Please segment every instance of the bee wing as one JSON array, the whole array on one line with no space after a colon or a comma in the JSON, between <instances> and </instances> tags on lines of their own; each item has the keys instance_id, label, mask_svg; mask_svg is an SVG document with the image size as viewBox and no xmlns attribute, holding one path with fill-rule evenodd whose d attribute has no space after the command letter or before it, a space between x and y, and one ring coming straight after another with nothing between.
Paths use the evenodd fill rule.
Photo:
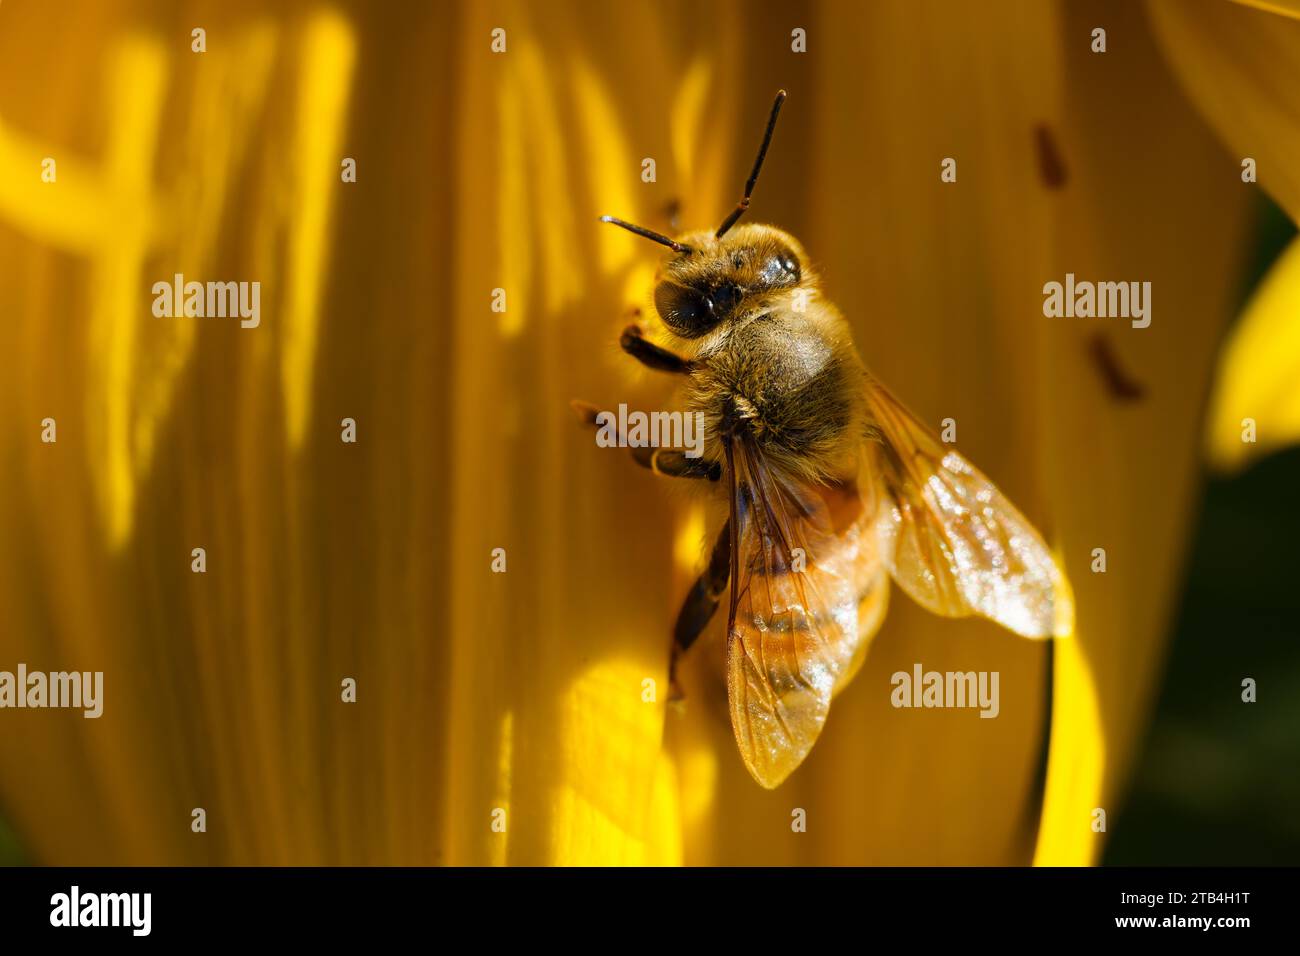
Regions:
<instances>
[{"instance_id":1,"label":"bee wing","mask_svg":"<svg viewBox=\"0 0 1300 956\"><path fill-rule=\"evenodd\" d=\"M980 614L1021 635L1034 638L1069 634L1073 627L1073 602L1068 582L1036 530L985 476L955 451L945 448L935 436L881 385L873 380L867 384L868 407L878 431L878 440L868 442L868 467L882 498L876 522L881 551L896 582L919 603L936 614L953 617Z\"/></svg>"},{"instance_id":2,"label":"bee wing","mask_svg":"<svg viewBox=\"0 0 1300 956\"><path fill-rule=\"evenodd\" d=\"M797 487L773 474L749 438L732 438L727 445L732 507L731 592L728 626L728 694L733 728L742 758L755 780L766 788L776 787L802 762L821 732L833 696L852 677L885 613L889 583L866 505L853 482L841 487Z\"/></svg>"}]
</instances>

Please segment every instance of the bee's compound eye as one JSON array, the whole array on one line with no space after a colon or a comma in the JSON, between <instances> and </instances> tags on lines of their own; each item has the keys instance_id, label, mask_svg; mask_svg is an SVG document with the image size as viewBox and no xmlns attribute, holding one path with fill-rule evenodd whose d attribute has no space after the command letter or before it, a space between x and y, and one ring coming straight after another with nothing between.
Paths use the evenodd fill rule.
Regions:
<instances>
[{"instance_id":1,"label":"bee's compound eye","mask_svg":"<svg viewBox=\"0 0 1300 956\"><path fill-rule=\"evenodd\" d=\"M655 308L665 323L678 334L689 337L701 334L713 323L706 298L693 289L665 281L657 287L655 293Z\"/></svg>"},{"instance_id":2,"label":"bee's compound eye","mask_svg":"<svg viewBox=\"0 0 1300 956\"><path fill-rule=\"evenodd\" d=\"M778 249L765 260L760 276L763 285L769 287L785 287L798 284L801 278L801 272L798 260L792 251L783 247Z\"/></svg>"}]
</instances>

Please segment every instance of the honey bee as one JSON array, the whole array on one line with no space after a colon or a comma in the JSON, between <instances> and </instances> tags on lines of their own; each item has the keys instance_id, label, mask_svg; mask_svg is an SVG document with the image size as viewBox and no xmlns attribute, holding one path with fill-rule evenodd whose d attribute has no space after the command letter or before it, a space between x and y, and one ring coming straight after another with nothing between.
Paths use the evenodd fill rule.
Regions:
<instances>
[{"instance_id":1,"label":"honey bee","mask_svg":"<svg viewBox=\"0 0 1300 956\"><path fill-rule=\"evenodd\" d=\"M704 415L706 441L697 459L671 449L633 448L635 460L661 474L714 482L726 491L728 518L676 621L670 674L679 654L690 648L727 594L727 686L731 721L740 753L752 777L765 788L777 787L805 759L824 726L832 700L852 679L886 613L890 577L916 602L940 616L981 615L1026 638L1062 636L1072 630L1073 608L1068 581L1036 530L984 475L942 441L864 369L841 311L822 297L819 279L796 237L772 225L736 224L748 208L786 93L779 91L741 200L716 230L690 231L675 239L607 215L602 219L670 249L657 273L653 300L672 347L652 343L635 324L620 337L623 350L650 368L681 375L684 407ZM594 422L593 408L579 407L589 422Z\"/></svg>"}]
</instances>

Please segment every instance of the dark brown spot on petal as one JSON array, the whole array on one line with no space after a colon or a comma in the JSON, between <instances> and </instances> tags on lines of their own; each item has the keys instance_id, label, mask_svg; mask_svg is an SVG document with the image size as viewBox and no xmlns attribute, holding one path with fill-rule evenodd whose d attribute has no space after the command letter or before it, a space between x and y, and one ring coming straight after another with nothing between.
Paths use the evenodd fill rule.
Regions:
<instances>
[{"instance_id":1,"label":"dark brown spot on petal","mask_svg":"<svg viewBox=\"0 0 1300 956\"><path fill-rule=\"evenodd\" d=\"M1034 131L1040 176L1045 186L1052 190L1061 190L1066 184L1068 176L1060 150L1051 129L1045 124L1038 124Z\"/></svg>"},{"instance_id":2,"label":"dark brown spot on petal","mask_svg":"<svg viewBox=\"0 0 1300 956\"><path fill-rule=\"evenodd\" d=\"M1098 332L1090 338L1089 349L1094 363L1113 398L1122 403L1137 402L1146 396L1146 386L1132 378L1122 366L1110 340L1104 333Z\"/></svg>"},{"instance_id":3,"label":"dark brown spot on petal","mask_svg":"<svg viewBox=\"0 0 1300 956\"><path fill-rule=\"evenodd\" d=\"M680 228L680 222L681 204L680 200L676 198L672 198L665 204L664 214L672 230L677 232Z\"/></svg>"}]
</instances>

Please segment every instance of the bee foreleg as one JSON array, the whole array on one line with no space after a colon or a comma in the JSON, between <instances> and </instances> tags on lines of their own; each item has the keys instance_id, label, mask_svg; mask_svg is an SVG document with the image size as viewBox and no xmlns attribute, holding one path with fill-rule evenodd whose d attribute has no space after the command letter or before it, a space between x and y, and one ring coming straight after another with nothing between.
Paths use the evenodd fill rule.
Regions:
<instances>
[{"instance_id":1,"label":"bee foreleg","mask_svg":"<svg viewBox=\"0 0 1300 956\"><path fill-rule=\"evenodd\" d=\"M694 363L672 352L645 339L641 329L637 324L627 326L620 338L620 344L625 352L646 366L657 370L681 374L686 374L693 370Z\"/></svg>"},{"instance_id":2,"label":"bee foreleg","mask_svg":"<svg viewBox=\"0 0 1300 956\"><path fill-rule=\"evenodd\" d=\"M634 460L640 465L658 474L670 477L699 478L717 482L721 476L721 463L700 458L689 458L680 450L643 447L630 448Z\"/></svg>"},{"instance_id":3,"label":"bee foreleg","mask_svg":"<svg viewBox=\"0 0 1300 956\"><path fill-rule=\"evenodd\" d=\"M679 613L674 630L674 642L670 660L669 678L672 698L677 699L682 696L676 680L676 665L679 656L690 648L712 618L728 585L730 573L730 519L722 528L713 548L708 566L693 585Z\"/></svg>"}]
</instances>

